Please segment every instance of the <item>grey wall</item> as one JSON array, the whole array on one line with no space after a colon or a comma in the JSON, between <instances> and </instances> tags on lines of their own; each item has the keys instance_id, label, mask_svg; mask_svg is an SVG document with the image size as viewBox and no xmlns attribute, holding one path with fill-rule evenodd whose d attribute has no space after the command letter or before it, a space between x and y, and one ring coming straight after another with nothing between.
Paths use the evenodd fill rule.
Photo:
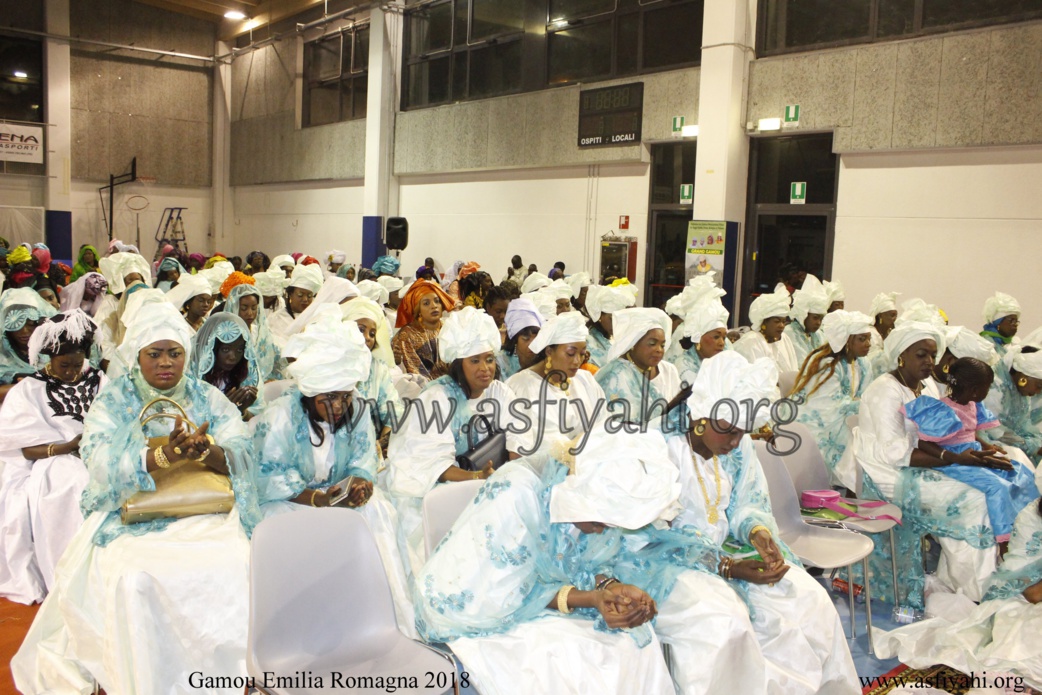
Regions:
<instances>
[{"instance_id":1,"label":"grey wall","mask_svg":"<svg viewBox=\"0 0 1042 695\"><path fill-rule=\"evenodd\" d=\"M785 105L797 103L801 105L800 130L835 130L834 151L842 153L864 151L1042 143L1042 22L898 42L757 60L751 66L748 121L783 116Z\"/></svg>"},{"instance_id":2,"label":"grey wall","mask_svg":"<svg viewBox=\"0 0 1042 695\"><path fill-rule=\"evenodd\" d=\"M232 62L231 185L241 185L331 179L358 179L364 177L365 119L300 129L296 128L296 90L298 39L291 37L239 56Z\"/></svg>"},{"instance_id":3,"label":"grey wall","mask_svg":"<svg viewBox=\"0 0 1042 695\"><path fill-rule=\"evenodd\" d=\"M123 174L136 155L139 175L154 176L159 184L209 186L212 178L212 68L205 63L80 44L75 44L71 59L72 139L72 178L107 182L109 174ZM217 25L126 0L70 0L71 34L76 37L209 56L214 52Z\"/></svg>"},{"instance_id":4,"label":"grey wall","mask_svg":"<svg viewBox=\"0 0 1042 695\"><path fill-rule=\"evenodd\" d=\"M568 166L597 163L640 161L644 152L641 146L580 149L577 144L580 86L572 86L531 93L404 112L396 116L394 167L396 175L422 174L489 169ZM587 85L592 88L642 81L645 85L642 134L643 141L670 139L673 116L684 115L688 124L697 123L699 84L699 70L695 68L661 73Z\"/></svg>"}]
</instances>

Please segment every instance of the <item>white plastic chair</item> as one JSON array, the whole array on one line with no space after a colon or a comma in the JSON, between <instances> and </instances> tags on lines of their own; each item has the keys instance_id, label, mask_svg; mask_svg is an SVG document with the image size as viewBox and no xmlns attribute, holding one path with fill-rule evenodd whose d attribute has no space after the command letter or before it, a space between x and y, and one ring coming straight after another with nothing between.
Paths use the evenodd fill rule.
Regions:
<instances>
[{"instance_id":1,"label":"white plastic chair","mask_svg":"<svg viewBox=\"0 0 1042 695\"><path fill-rule=\"evenodd\" d=\"M830 478L825 462L809 428L800 423L793 423L786 426L787 430L800 437L801 445L790 453L782 451L780 455L798 494L807 490L830 490ZM865 520L847 518L835 522L847 529L867 534L888 533L891 548L892 566L892 580L895 599L895 605L899 605L896 560L894 555L895 543L893 530L897 522L885 519ZM901 509L892 503L871 509L873 514L893 516L896 520L902 518ZM863 500L856 498L844 498L844 500L855 504ZM807 518L808 523L816 523L815 518Z\"/></svg>"},{"instance_id":2,"label":"white plastic chair","mask_svg":"<svg viewBox=\"0 0 1042 695\"><path fill-rule=\"evenodd\" d=\"M843 529L814 526L806 523L801 516L799 504L795 489L783 462L778 457L767 450L765 441L755 441L756 452L766 479L773 513L779 528L781 538L804 564L828 570L846 566L850 578L852 565L861 560L864 573L868 576L867 558L873 550L873 543L868 537ZM865 591L866 599L865 603L869 649L871 654L872 627L870 587L866 581ZM856 625L853 585L851 580L848 584L851 636L856 638Z\"/></svg>"},{"instance_id":3,"label":"white plastic chair","mask_svg":"<svg viewBox=\"0 0 1042 695\"><path fill-rule=\"evenodd\" d=\"M429 558L434 549L448 533L463 510L474 498L485 480L466 480L437 485L423 498L422 511L422 520L426 553Z\"/></svg>"},{"instance_id":4,"label":"white plastic chair","mask_svg":"<svg viewBox=\"0 0 1042 695\"><path fill-rule=\"evenodd\" d=\"M789 396L795 384L796 379L798 375L798 371L786 371L780 373L778 382L780 394L783 399Z\"/></svg>"},{"instance_id":5,"label":"white plastic chair","mask_svg":"<svg viewBox=\"0 0 1042 695\"><path fill-rule=\"evenodd\" d=\"M282 379L284 380L271 381L264 384L263 388L264 402L269 404L281 396L295 384L294 379Z\"/></svg>"},{"instance_id":6,"label":"white plastic chair","mask_svg":"<svg viewBox=\"0 0 1042 695\"><path fill-rule=\"evenodd\" d=\"M374 538L362 516L355 510L302 508L263 520L256 528L251 541L249 630L246 659L248 674L262 685L264 671L290 676L299 670L324 675L322 688L257 688L268 695L301 695L338 690L329 686L329 672L341 673L344 679L393 675L417 678L418 689L398 688L397 693L431 694L439 691L424 688L432 674L458 695L457 673L452 656L404 636L397 626L389 585Z\"/></svg>"}]
</instances>

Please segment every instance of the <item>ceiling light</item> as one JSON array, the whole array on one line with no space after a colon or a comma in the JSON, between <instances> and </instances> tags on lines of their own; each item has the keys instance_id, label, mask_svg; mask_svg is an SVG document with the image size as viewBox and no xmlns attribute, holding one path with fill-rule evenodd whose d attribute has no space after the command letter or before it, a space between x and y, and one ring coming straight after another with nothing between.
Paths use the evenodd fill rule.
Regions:
<instances>
[{"instance_id":1,"label":"ceiling light","mask_svg":"<svg viewBox=\"0 0 1042 695\"><path fill-rule=\"evenodd\" d=\"M228 10L224 15L225 18L233 20L243 20L247 18L246 14L240 11L236 10Z\"/></svg>"},{"instance_id":2,"label":"ceiling light","mask_svg":"<svg viewBox=\"0 0 1042 695\"><path fill-rule=\"evenodd\" d=\"M18 78L25 79L28 77L27 73L23 71L16 71L13 73L14 77Z\"/></svg>"},{"instance_id":3,"label":"ceiling light","mask_svg":"<svg viewBox=\"0 0 1042 695\"><path fill-rule=\"evenodd\" d=\"M681 134L682 137L697 137L699 133L699 125L686 125L682 127Z\"/></svg>"},{"instance_id":4,"label":"ceiling light","mask_svg":"<svg viewBox=\"0 0 1042 695\"><path fill-rule=\"evenodd\" d=\"M765 118L758 121L758 131L775 131L781 129L781 118Z\"/></svg>"}]
</instances>

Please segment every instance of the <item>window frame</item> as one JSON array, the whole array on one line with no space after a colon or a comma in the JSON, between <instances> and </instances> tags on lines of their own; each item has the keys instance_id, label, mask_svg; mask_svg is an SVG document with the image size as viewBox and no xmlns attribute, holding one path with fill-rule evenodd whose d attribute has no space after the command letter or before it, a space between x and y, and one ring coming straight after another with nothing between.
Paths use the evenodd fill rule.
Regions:
<instances>
[{"instance_id":1,"label":"window frame","mask_svg":"<svg viewBox=\"0 0 1042 695\"><path fill-rule=\"evenodd\" d=\"M880 5L880 0L870 0L868 34L863 37L822 42L802 46L777 48L768 50L767 13L769 2L777 1L784 10L787 0L757 0L756 57L764 57L784 55L851 46L871 44L933 36L946 33L1032 21L1042 20L1042 10L1033 12L1007 15L1002 18L986 19L976 19L933 27L923 27L923 21L925 0L914 0L912 31L902 34L879 36L878 32Z\"/></svg>"},{"instance_id":2,"label":"window frame","mask_svg":"<svg viewBox=\"0 0 1042 695\"><path fill-rule=\"evenodd\" d=\"M368 86L368 69L367 58L364 67L356 67L356 44L359 33L369 31L369 20L355 22L309 41L303 44L302 94L301 99L301 128L317 127L364 119L368 115L364 112L355 114L355 93L356 85L363 82ZM311 77L313 47L318 44L335 40L339 38L340 44L339 51L338 72L335 76L331 76L320 79ZM338 117L326 122L313 123L311 116L311 96L313 89L330 87L334 84L338 86L337 112ZM344 109L345 89L350 89L349 100L351 113L345 116ZM348 35L350 40L345 69L345 45L348 45Z\"/></svg>"}]
</instances>

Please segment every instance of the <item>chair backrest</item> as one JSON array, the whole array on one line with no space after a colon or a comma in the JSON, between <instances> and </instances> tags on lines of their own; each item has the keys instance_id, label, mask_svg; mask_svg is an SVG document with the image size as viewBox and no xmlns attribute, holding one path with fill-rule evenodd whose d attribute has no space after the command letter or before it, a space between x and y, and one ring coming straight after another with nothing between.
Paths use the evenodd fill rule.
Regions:
<instances>
[{"instance_id":1,"label":"chair backrest","mask_svg":"<svg viewBox=\"0 0 1042 695\"><path fill-rule=\"evenodd\" d=\"M798 373L797 371L786 371L780 373L778 383L781 396L784 398L789 396L795 383Z\"/></svg>"},{"instance_id":2,"label":"chair backrest","mask_svg":"<svg viewBox=\"0 0 1042 695\"><path fill-rule=\"evenodd\" d=\"M264 403L271 403L281 396L295 384L294 379L282 379L284 380L273 381L265 383L263 387Z\"/></svg>"},{"instance_id":3,"label":"chair backrest","mask_svg":"<svg viewBox=\"0 0 1042 695\"><path fill-rule=\"evenodd\" d=\"M424 497L422 507L422 519L426 552L429 557L437 545L448 533L466 506L472 501L483 484L484 480L468 480L438 485Z\"/></svg>"},{"instance_id":4,"label":"chair backrest","mask_svg":"<svg viewBox=\"0 0 1042 695\"><path fill-rule=\"evenodd\" d=\"M793 443L791 439L783 442L779 440L780 457L788 472L797 493L807 490L821 490L830 489L830 477L823 457L810 429L801 423L791 423L783 428L801 439L799 446L789 451L785 448Z\"/></svg>"},{"instance_id":5,"label":"chair backrest","mask_svg":"<svg viewBox=\"0 0 1042 695\"><path fill-rule=\"evenodd\" d=\"M247 669L251 675L259 676L271 662L288 654L306 654L312 657L330 654L350 654L353 661L363 661L379 655L399 637L390 588L372 532L359 512L341 508L301 508L264 519L255 529L251 540L249 622L247 653Z\"/></svg>"},{"instance_id":6,"label":"chair backrest","mask_svg":"<svg viewBox=\"0 0 1042 695\"><path fill-rule=\"evenodd\" d=\"M784 465L778 456L769 452L765 442L757 440L754 444L757 456L766 480L773 514L777 523L783 540L801 535L804 524L801 517L799 503L795 488Z\"/></svg>"}]
</instances>

